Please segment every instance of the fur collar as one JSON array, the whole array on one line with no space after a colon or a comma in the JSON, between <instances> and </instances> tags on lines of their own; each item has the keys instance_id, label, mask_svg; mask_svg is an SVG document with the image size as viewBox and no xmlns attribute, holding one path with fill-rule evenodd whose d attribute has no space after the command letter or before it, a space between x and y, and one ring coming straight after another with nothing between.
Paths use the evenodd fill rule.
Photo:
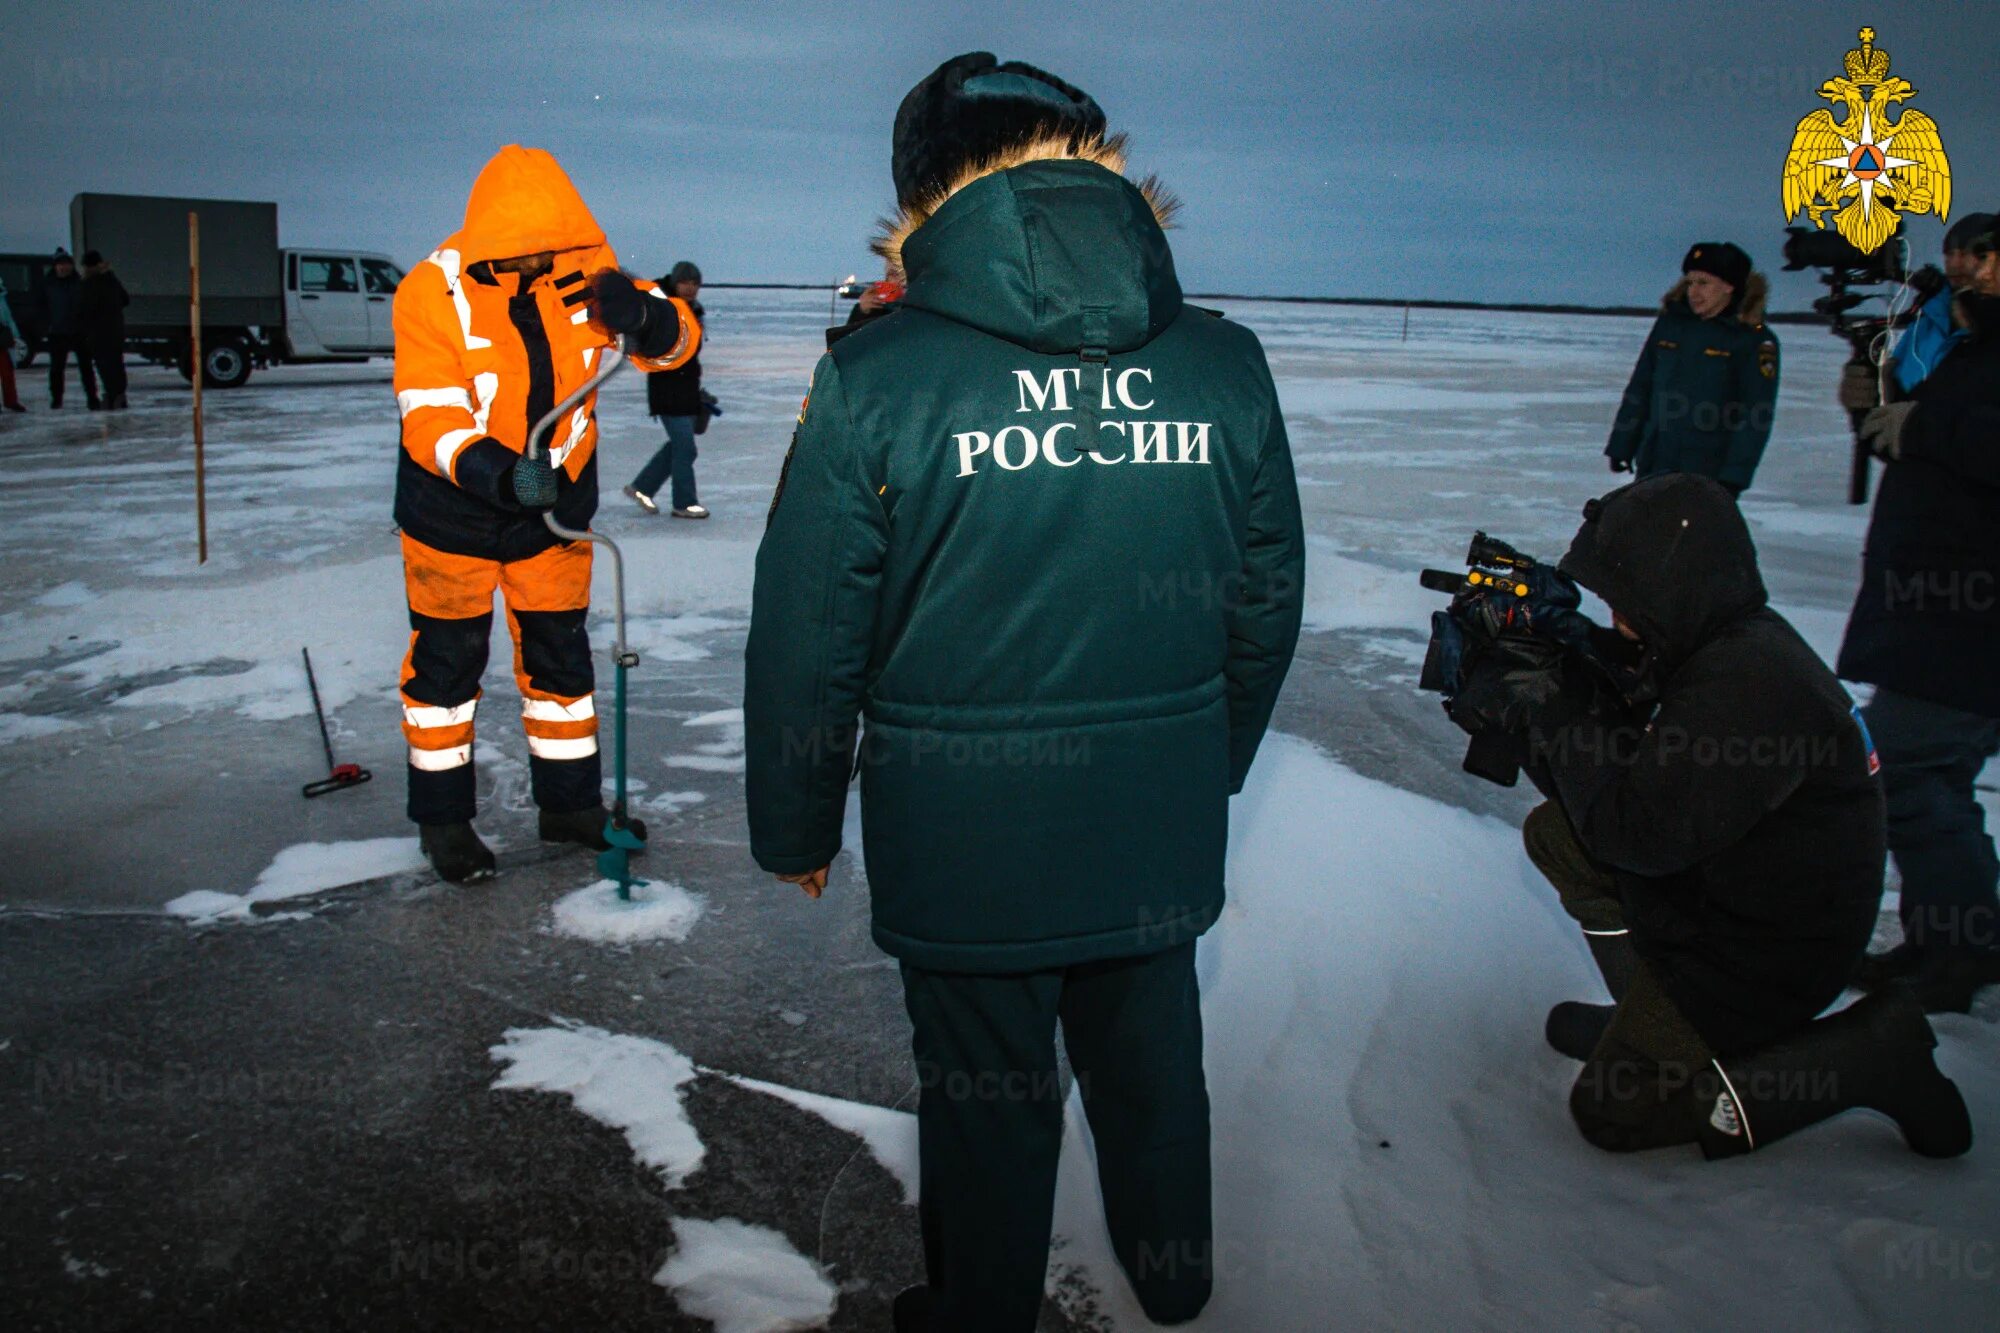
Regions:
<instances>
[{"instance_id":1,"label":"fur collar","mask_svg":"<svg viewBox=\"0 0 2000 1333\"><path fill-rule=\"evenodd\" d=\"M1745 282L1734 310L1726 312L1721 318L1733 318L1746 327L1754 329L1764 326L1769 289L1768 281L1762 273L1753 271ZM1662 310L1666 311L1686 304L1687 279L1684 275L1662 298Z\"/></svg>"},{"instance_id":2,"label":"fur collar","mask_svg":"<svg viewBox=\"0 0 2000 1333\"><path fill-rule=\"evenodd\" d=\"M1032 138L993 156L967 164L946 187L900 207L893 216L881 219L879 235L871 242L871 250L886 261L890 279L904 281L902 253L905 242L954 195L979 179L1019 166L1041 161L1076 160L1093 162L1123 176L1127 166L1127 137L1123 133L1082 143L1065 136ZM1162 228L1172 226L1180 202L1151 175L1136 182Z\"/></svg>"}]
</instances>

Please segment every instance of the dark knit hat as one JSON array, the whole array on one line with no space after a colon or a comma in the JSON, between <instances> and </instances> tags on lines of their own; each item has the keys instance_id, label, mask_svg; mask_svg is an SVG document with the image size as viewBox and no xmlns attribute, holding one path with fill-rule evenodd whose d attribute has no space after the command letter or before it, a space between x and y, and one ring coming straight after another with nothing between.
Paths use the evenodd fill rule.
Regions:
<instances>
[{"instance_id":1,"label":"dark knit hat","mask_svg":"<svg viewBox=\"0 0 2000 1333\"><path fill-rule=\"evenodd\" d=\"M51 264L75 264L75 260L67 250L61 247L57 247L51 259Z\"/></svg>"},{"instance_id":2,"label":"dark knit hat","mask_svg":"<svg viewBox=\"0 0 2000 1333\"><path fill-rule=\"evenodd\" d=\"M947 61L908 92L898 109L893 132L892 171L899 204L907 206L947 187L966 166L994 157L1014 146L1040 137L1064 137L1079 146L1103 137L1106 121L1100 106L1084 92L1042 70L1020 62L1001 63L991 53L973 51Z\"/></svg>"},{"instance_id":3,"label":"dark knit hat","mask_svg":"<svg viewBox=\"0 0 2000 1333\"><path fill-rule=\"evenodd\" d=\"M1947 251L1960 251L1972 249L1985 237L1985 249L1995 248L1992 238L1996 230L2000 230L2000 216L1993 213L1971 213L1962 216L1959 221L1953 224L1945 235L1943 249Z\"/></svg>"},{"instance_id":4,"label":"dark knit hat","mask_svg":"<svg viewBox=\"0 0 2000 1333\"><path fill-rule=\"evenodd\" d=\"M93 249L84 252L82 256L82 266L87 267L93 267L102 263L102 256L97 250Z\"/></svg>"},{"instance_id":5,"label":"dark knit hat","mask_svg":"<svg viewBox=\"0 0 2000 1333\"><path fill-rule=\"evenodd\" d=\"M682 260L675 264L662 283L669 288L669 295L674 285L684 281L699 283L703 281L701 270L692 261Z\"/></svg>"},{"instance_id":6,"label":"dark knit hat","mask_svg":"<svg viewBox=\"0 0 2000 1333\"><path fill-rule=\"evenodd\" d=\"M1681 271L1685 274L1696 270L1710 274L1740 290L1752 272L1752 262L1748 254L1734 244L1723 242L1699 242L1690 248L1682 263Z\"/></svg>"}]
</instances>

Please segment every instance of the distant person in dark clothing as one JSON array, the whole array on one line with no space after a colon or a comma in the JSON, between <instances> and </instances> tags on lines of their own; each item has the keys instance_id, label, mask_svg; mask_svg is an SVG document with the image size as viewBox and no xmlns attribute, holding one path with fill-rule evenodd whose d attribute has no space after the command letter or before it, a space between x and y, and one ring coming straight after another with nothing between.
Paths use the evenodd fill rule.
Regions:
<instances>
[{"instance_id":1,"label":"distant person in dark clothing","mask_svg":"<svg viewBox=\"0 0 2000 1333\"><path fill-rule=\"evenodd\" d=\"M67 252L59 249L53 259L51 272L40 293L42 319L50 364L49 375L51 408L60 408L63 402L67 364L72 351L77 355L79 375L90 410L101 408L95 371L79 336L79 321L82 283L72 258Z\"/></svg>"},{"instance_id":2,"label":"distant person in dark clothing","mask_svg":"<svg viewBox=\"0 0 2000 1333\"><path fill-rule=\"evenodd\" d=\"M864 289L844 324L829 328L826 333L826 341L829 348L853 332L895 312L903 299L905 288L899 277L891 276Z\"/></svg>"},{"instance_id":3,"label":"distant person in dark clothing","mask_svg":"<svg viewBox=\"0 0 2000 1333\"><path fill-rule=\"evenodd\" d=\"M1989 215L1986 231L1968 246L1977 262L1961 275L1953 316L1960 332L1906 400L1876 407L1862 420L1862 437L1886 463L1863 552L1863 575L1837 665L1843 678L1877 686L1864 714L1881 752L1888 805L1888 845L1901 877L1902 945L1869 959L1856 979L1865 987L1906 986L1932 1011L1967 1011L1980 987L2000 983L2000 865L1975 788L1978 776L2000 749L2000 232Z\"/></svg>"},{"instance_id":4,"label":"distant person in dark clothing","mask_svg":"<svg viewBox=\"0 0 2000 1333\"><path fill-rule=\"evenodd\" d=\"M698 502L693 466L697 456L698 419L707 413L702 390L699 354L678 369L651 373L647 377L648 413L662 422L667 439L624 492L649 514L660 512L655 499L663 482L671 481L670 513L677 518L705 519L710 512ZM705 312L697 299L703 277L696 264L683 260L659 281L662 288L687 302L697 322L705 325Z\"/></svg>"},{"instance_id":5,"label":"distant person in dark clothing","mask_svg":"<svg viewBox=\"0 0 2000 1333\"><path fill-rule=\"evenodd\" d=\"M15 374L14 357L16 348L24 343L25 339L7 302L7 294L4 282L0 282L0 401L8 411L25 412L25 407L19 400Z\"/></svg>"},{"instance_id":6,"label":"distant person in dark clothing","mask_svg":"<svg viewBox=\"0 0 2000 1333\"><path fill-rule=\"evenodd\" d=\"M77 332L80 343L80 357L93 367L102 383L104 407L115 409L126 409L127 376L124 364L125 336L125 309L131 301L125 287L98 251L90 250L83 255L83 271L77 305Z\"/></svg>"},{"instance_id":7,"label":"distant person in dark clothing","mask_svg":"<svg viewBox=\"0 0 2000 1333\"><path fill-rule=\"evenodd\" d=\"M1779 351L1776 338L1763 323L1768 284L1743 250L1729 243L1699 242L1684 256L1681 281L1668 293L1630 379L1605 450L1612 472L1632 472L1642 479L1661 473L1690 472L1716 479L1737 496L1749 487L1770 435L1778 387Z\"/></svg>"}]
</instances>

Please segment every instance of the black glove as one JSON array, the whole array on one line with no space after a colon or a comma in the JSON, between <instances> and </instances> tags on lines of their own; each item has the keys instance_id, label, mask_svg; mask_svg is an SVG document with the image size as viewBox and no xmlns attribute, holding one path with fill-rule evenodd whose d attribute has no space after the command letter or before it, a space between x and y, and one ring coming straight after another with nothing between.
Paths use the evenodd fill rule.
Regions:
<instances>
[{"instance_id":1,"label":"black glove","mask_svg":"<svg viewBox=\"0 0 2000 1333\"><path fill-rule=\"evenodd\" d=\"M1566 681L1563 647L1536 635L1508 635L1482 644L1466 670L1458 692L1446 703L1449 716L1462 729L1473 735L1494 731L1515 735L1526 735L1543 705L1563 692Z\"/></svg>"},{"instance_id":2,"label":"black glove","mask_svg":"<svg viewBox=\"0 0 2000 1333\"><path fill-rule=\"evenodd\" d=\"M638 288L631 278L617 270L603 270L591 280L591 317L606 330L629 337L636 343L643 343L657 299Z\"/></svg>"},{"instance_id":3,"label":"black glove","mask_svg":"<svg viewBox=\"0 0 2000 1333\"><path fill-rule=\"evenodd\" d=\"M548 510L555 505L557 498L557 476L546 457L531 459L524 456L515 464L511 474L512 493L523 509Z\"/></svg>"},{"instance_id":4,"label":"black glove","mask_svg":"<svg viewBox=\"0 0 2000 1333\"><path fill-rule=\"evenodd\" d=\"M1633 469L1630 461L1613 458L1608 461L1611 473L1628 473Z\"/></svg>"}]
</instances>

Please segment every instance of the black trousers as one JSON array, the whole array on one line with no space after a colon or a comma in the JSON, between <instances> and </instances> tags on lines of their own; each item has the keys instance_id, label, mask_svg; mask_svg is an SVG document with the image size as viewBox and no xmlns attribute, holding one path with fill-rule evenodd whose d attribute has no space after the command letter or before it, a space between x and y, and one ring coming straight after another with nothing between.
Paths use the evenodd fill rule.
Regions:
<instances>
[{"instance_id":1,"label":"black trousers","mask_svg":"<svg viewBox=\"0 0 2000 1333\"><path fill-rule=\"evenodd\" d=\"M1714 1053L1675 1004L1643 959L1635 959L1627 988L1604 1035L1580 1071L1571 1093L1570 1110L1580 1132L1590 1143L1610 1151L1634 1151L1696 1142L1703 1115L1714 1100ZM1564 909L1589 935L1616 936L1628 930L1615 874L1583 848L1566 814L1552 801L1529 813L1522 832L1529 857L1557 891Z\"/></svg>"},{"instance_id":2,"label":"black trousers","mask_svg":"<svg viewBox=\"0 0 2000 1333\"><path fill-rule=\"evenodd\" d=\"M128 378L124 360L124 344L122 336L111 340L93 340L79 354L80 367L94 366L107 402L115 400L127 392Z\"/></svg>"},{"instance_id":3,"label":"black trousers","mask_svg":"<svg viewBox=\"0 0 2000 1333\"><path fill-rule=\"evenodd\" d=\"M920 1083L921 1224L937 1328L955 1333L1028 1333L1036 1324L1047 1264L1063 1116L1054 1042L1058 1022L1094 1138L1105 1217L1117 1256L1147 1313L1162 1323L1191 1319L1209 1299L1213 1273L1208 1101L1203 1072L1199 998L1192 942L1161 953L1016 975L941 974L905 964L902 972Z\"/></svg>"},{"instance_id":4,"label":"black trousers","mask_svg":"<svg viewBox=\"0 0 2000 1333\"><path fill-rule=\"evenodd\" d=\"M49 385L52 406L59 406L64 396L67 362L73 350L76 354L78 375L88 401L97 402L99 397L97 379L90 355L80 339L72 335L50 334L45 342L49 361Z\"/></svg>"}]
</instances>

